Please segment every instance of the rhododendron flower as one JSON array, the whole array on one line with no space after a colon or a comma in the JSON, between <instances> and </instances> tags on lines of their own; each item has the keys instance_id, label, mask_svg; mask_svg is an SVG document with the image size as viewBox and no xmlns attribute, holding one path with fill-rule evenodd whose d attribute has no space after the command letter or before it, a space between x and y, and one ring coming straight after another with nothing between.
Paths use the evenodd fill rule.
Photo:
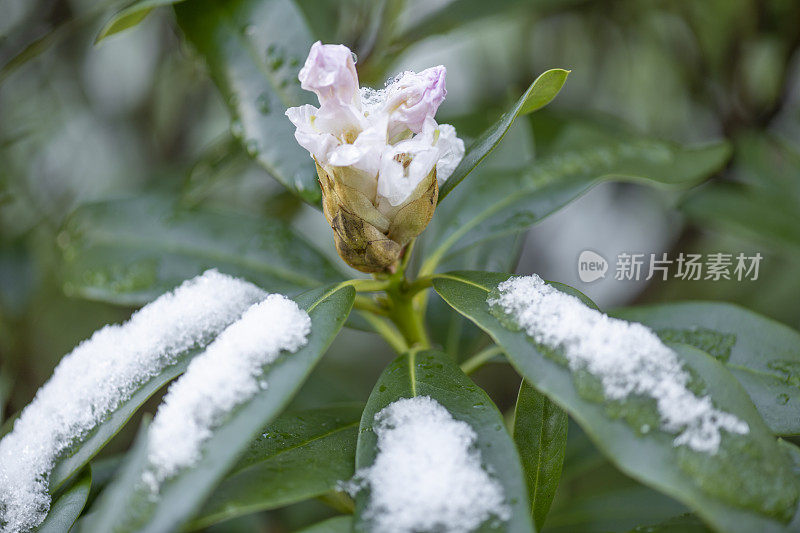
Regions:
<instances>
[{"instance_id":1,"label":"rhododendron flower","mask_svg":"<svg viewBox=\"0 0 800 533\"><path fill-rule=\"evenodd\" d=\"M309 152L316 163L323 195L324 212L333 230L337 249L344 260L357 269L368 272L390 271L401 255L404 247L426 227L436 206L439 186L450 176L464 155L464 145L451 125L437 123L434 117L446 95L444 66L436 66L417 73L408 71L397 76L382 89L360 88L353 54L344 45L325 45L315 42L299 75L302 88L314 92L319 100L319 108L309 105L287 109L286 115L296 127L295 138Z\"/></svg>"}]
</instances>

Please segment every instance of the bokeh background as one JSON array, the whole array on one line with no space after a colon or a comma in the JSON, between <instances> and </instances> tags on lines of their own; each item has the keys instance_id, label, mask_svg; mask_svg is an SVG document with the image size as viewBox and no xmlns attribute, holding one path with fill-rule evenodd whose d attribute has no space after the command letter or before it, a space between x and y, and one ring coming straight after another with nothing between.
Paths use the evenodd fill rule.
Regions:
<instances>
[{"instance_id":1,"label":"bokeh background","mask_svg":"<svg viewBox=\"0 0 800 533\"><path fill-rule=\"evenodd\" d=\"M546 110L517 122L491 161L501 166L505 159L537 161L531 124L551 118L617 122L646 136L692 145L724 140L733 148L729 162L706 183L689 191L663 191L632 184L604 183L554 215L494 249L481 248L483 264L522 273L533 273L580 288L605 308L641 302L704 299L734 302L800 328L800 4L795 0L615 0L454 0L364 1L300 0L299 4L315 36L326 42L342 42L355 51L362 83L378 87L397 71L446 64L448 96L438 115L469 139L495 120L545 68L572 69L564 90ZM124 320L134 309L73 288L65 268L64 222L81 205L112 198L168 194L188 206L291 219L304 235L335 259L329 230L319 213L283 190L231 136L229 113L203 62L181 36L170 7L158 9L136 27L94 44L99 29L124 3L101 0L0 0L0 263L0 421L21 409L75 344L106 323ZM678 514L682 506L629 480L607 464L577 428L572 427L563 481L545 531L618 531ZM763 254L758 281L614 281L613 260L621 252ZM340 400L364 400L391 354L378 338L348 329L295 402L299 408ZM323 504L305 504L217 526L216 531L286 531L326 515ZM519 380L505 365L489 365L475 376L504 409L512 405ZM586 285L577 278L577 255L585 248L599 252L612 262L607 279ZM134 424L109 447L109 456L126 449Z\"/></svg>"}]
</instances>

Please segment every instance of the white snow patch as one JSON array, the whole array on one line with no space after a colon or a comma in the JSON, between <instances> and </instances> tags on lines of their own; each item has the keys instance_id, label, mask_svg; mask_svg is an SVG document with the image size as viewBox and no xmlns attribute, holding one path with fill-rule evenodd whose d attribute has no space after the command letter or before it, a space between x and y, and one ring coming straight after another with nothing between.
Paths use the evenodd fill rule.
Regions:
<instances>
[{"instance_id":1,"label":"white snow patch","mask_svg":"<svg viewBox=\"0 0 800 533\"><path fill-rule=\"evenodd\" d=\"M385 533L412 533L426 531L436 531L440 533L464 533L473 531L490 519L505 521L510 518L510 509L506 503L503 488L482 466L481 454L476 445L477 435L470 425L462 421L455 420L445 408L432 398L423 396L397 400L376 414L374 428L377 438L378 453L373 465L358 472L347 490L352 493L369 488L370 497L365 517L370 525L370 530Z\"/></svg>"},{"instance_id":2,"label":"white snow patch","mask_svg":"<svg viewBox=\"0 0 800 533\"><path fill-rule=\"evenodd\" d=\"M548 285L537 275L523 277L513 277L498 285L499 297L488 299L489 306L498 306L538 343L553 349L562 349L572 371L583 369L600 379L607 399L623 400L630 395L643 395L653 398L656 402L663 430L678 435L674 440L674 446L684 445L696 451L716 454L721 441L721 430L744 435L749 431L748 424L733 415L714 408L709 396L699 397L686 388L691 378L674 352L662 343L650 329L642 325L612 318L583 304L578 298L564 293Z\"/></svg>"},{"instance_id":3,"label":"white snow patch","mask_svg":"<svg viewBox=\"0 0 800 533\"><path fill-rule=\"evenodd\" d=\"M209 270L142 308L124 324L105 326L63 358L50 379L40 390L15 423L13 431L0 441L0 531L7 533L26 531L40 524L50 508L49 477L59 456L83 438L135 393L141 385L175 362L180 354L195 347L203 346L228 325L238 319L247 308L266 294L252 284Z\"/></svg>"},{"instance_id":4,"label":"white snow patch","mask_svg":"<svg viewBox=\"0 0 800 533\"><path fill-rule=\"evenodd\" d=\"M282 351L294 352L306 344L311 328L310 317L295 302L279 294L271 294L263 301L254 305L244 313L241 319L230 326L200 355L193 359L184 375L171 386L150 427L147 446L147 464L142 479L155 497L162 482L185 468L195 464L201 459L201 448L227 414L268 385L261 377L265 366L273 362Z\"/></svg>"}]
</instances>

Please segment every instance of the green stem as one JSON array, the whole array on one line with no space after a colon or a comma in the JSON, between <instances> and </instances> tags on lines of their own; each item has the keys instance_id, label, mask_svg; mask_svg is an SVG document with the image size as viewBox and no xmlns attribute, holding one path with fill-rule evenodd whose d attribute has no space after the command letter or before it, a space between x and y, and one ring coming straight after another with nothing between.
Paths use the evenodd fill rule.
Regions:
<instances>
[{"instance_id":1,"label":"green stem","mask_svg":"<svg viewBox=\"0 0 800 533\"><path fill-rule=\"evenodd\" d=\"M403 353L408 350L408 346L403 336L394 328L390 322L369 312L361 311L360 314L366 320L376 333L378 333L390 346L398 354Z\"/></svg>"},{"instance_id":2,"label":"green stem","mask_svg":"<svg viewBox=\"0 0 800 533\"><path fill-rule=\"evenodd\" d=\"M468 375L474 372L480 368L485 364L498 355L502 354L504 352L499 346L493 345L473 355L460 366L463 372Z\"/></svg>"},{"instance_id":3,"label":"green stem","mask_svg":"<svg viewBox=\"0 0 800 533\"><path fill-rule=\"evenodd\" d=\"M422 278L418 278L408 285L407 289L404 291L409 295L413 296L419 292L424 290L432 286L432 277L424 277Z\"/></svg>"},{"instance_id":4,"label":"green stem","mask_svg":"<svg viewBox=\"0 0 800 533\"><path fill-rule=\"evenodd\" d=\"M412 296L397 289L386 291L390 299L390 304L389 317L394 323L410 347L414 347L429 348L430 344L421 313L417 312L413 303Z\"/></svg>"},{"instance_id":5,"label":"green stem","mask_svg":"<svg viewBox=\"0 0 800 533\"><path fill-rule=\"evenodd\" d=\"M390 280L364 279L352 279L341 283L342 286L350 285L358 292L377 292L385 290L390 286Z\"/></svg>"},{"instance_id":6,"label":"green stem","mask_svg":"<svg viewBox=\"0 0 800 533\"><path fill-rule=\"evenodd\" d=\"M365 296L357 295L354 302L354 308L360 310L364 311L368 311L374 314L384 316L388 314L386 309L378 303L371 299Z\"/></svg>"}]
</instances>

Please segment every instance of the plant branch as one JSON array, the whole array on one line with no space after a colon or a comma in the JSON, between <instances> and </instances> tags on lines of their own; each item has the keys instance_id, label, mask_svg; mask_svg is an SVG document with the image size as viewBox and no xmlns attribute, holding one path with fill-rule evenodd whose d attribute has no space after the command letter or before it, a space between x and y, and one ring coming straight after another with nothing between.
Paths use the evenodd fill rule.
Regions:
<instances>
[{"instance_id":1,"label":"plant branch","mask_svg":"<svg viewBox=\"0 0 800 533\"><path fill-rule=\"evenodd\" d=\"M354 302L354 308L360 310L369 312L377 315L384 316L388 315L387 309L380 305L380 304L369 298L361 295L357 295Z\"/></svg>"},{"instance_id":2,"label":"plant branch","mask_svg":"<svg viewBox=\"0 0 800 533\"><path fill-rule=\"evenodd\" d=\"M472 356L461 365L461 369L465 374L470 375L498 355L503 354L503 350L497 345L493 345Z\"/></svg>"},{"instance_id":3,"label":"plant branch","mask_svg":"<svg viewBox=\"0 0 800 533\"><path fill-rule=\"evenodd\" d=\"M389 298L390 308L388 317L392 320L404 337L409 346L414 347L428 348L430 345L422 314L416 310L413 304L412 296L396 288L387 292Z\"/></svg>"},{"instance_id":4,"label":"plant branch","mask_svg":"<svg viewBox=\"0 0 800 533\"><path fill-rule=\"evenodd\" d=\"M389 321L370 312L360 311L360 315L366 320L376 333L378 333L390 346L393 350L399 354L406 352L408 350L408 346L404 338Z\"/></svg>"},{"instance_id":5,"label":"plant branch","mask_svg":"<svg viewBox=\"0 0 800 533\"><path fill-rule=\"evenodd\" d=\"M350 285L358 292L377 292L385 290L391 285L390 280L372 279L352 279L344 282L340 285Z\"/></svg>"}]
</instances>

